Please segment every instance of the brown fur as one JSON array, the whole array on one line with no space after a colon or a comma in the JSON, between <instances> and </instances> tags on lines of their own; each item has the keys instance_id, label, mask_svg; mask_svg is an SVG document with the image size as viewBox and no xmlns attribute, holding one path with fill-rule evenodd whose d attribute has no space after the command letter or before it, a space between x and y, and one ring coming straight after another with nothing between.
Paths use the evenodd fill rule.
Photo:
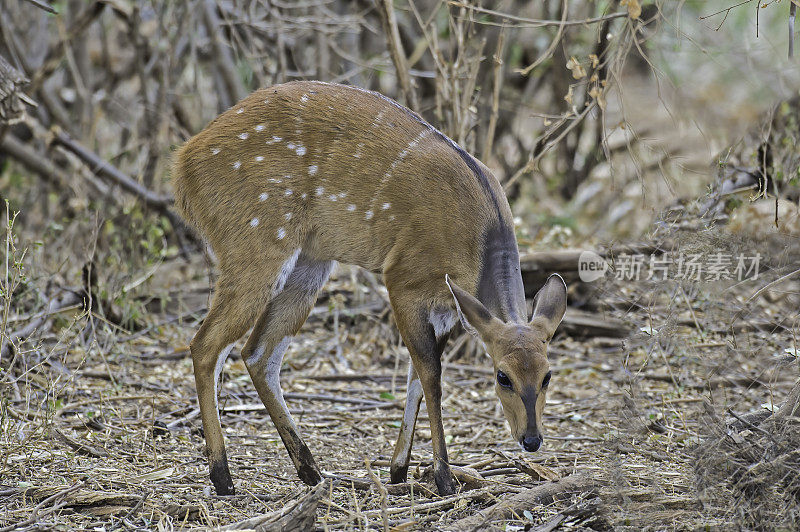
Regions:
<instances>
[{"instance_id":1,"label":"brown fur","mask_svg":"<svg viewBox=\"0 0 800 532\"><path fill-rule=\"evenodd\" d=\"M436 338L427 317L432 309L452 308L453 300L444 279L447 273L471 295L478 291L485 265L486 235L509 235L502 244L510 248L499 274L515 273L513 286L522 287L511 213L501 187L490 171L413 113L379 94L345 86L316 82L295 82L258 90L221 115L177 151L173 179L177 208L207 239L218 258L220 274L209 315L191 343L191 348L212 477L217 493L233 493L216 405L215 372L222 368L221 352L256 324L243 353L255 385L302 479L311 485L319 480L319 471L288 412L277 382L284 340L296 333L311 309L332 261L351 263L383 274L400 331L412 357L408 402L392 468L392 480L404 480L419 403L424 392L431 423L436 481L441 493L453 492L441 419L441 352L446 338ZM541 345L519 345L520 355L508 352L502 362L512 374L539 376L543 367ZM521 294L514 294L514 303L503 308L520 308ZM518 409L503 402L510 421ZM286 265L291 256L298 260L294 271Z\"/></svg>"}]
</instances>

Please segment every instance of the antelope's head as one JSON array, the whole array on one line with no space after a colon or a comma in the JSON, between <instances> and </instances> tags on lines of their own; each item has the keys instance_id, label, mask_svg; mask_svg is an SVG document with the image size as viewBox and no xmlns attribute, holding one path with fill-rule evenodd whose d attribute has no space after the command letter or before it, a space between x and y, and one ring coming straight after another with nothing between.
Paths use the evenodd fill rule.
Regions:
<instances>
[{"instance_id":1,"label":"antelope's head","mask_svg":"<svg viewBox=\"0 0 800 532\"><path fill-rule=\"evenodd\" d=\"M494 366L495 388L515 440L527 451L532 452L538 450L542 442L542 415L551 375L547 358L548 344L566 311L566 284L558 274L553 274L535 296L533 315L529 323L507 323L495 316L478 300L451 281L447 281L455 299L459 316L466 329L475 334L483 341Z\"/></svg>"}]
</instances>

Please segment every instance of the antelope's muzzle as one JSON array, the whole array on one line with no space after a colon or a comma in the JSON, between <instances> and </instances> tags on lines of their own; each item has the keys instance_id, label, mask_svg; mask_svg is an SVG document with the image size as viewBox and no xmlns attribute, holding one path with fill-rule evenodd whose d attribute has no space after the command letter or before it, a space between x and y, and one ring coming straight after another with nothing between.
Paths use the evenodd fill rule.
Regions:
<instances>
[{"instance_id":1,"label":"antelope's muzzle","mask_svg":"<svg viewBox=\"0 0 800 532\"><path fill-rule=\"evenodd\" d=\"M524 450L528 452L533 452L537 451L540 447L542 443L543 439L541 435L538 434L534 435L526 435L522 438L520 442Z\"/></svg>"}]
</instances>

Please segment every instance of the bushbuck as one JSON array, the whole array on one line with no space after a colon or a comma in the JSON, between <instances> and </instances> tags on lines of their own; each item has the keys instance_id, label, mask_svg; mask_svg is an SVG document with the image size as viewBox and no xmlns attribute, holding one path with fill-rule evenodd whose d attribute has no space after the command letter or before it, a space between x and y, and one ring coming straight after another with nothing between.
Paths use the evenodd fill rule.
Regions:
<instances>
[{"instance_id":1,"label":"bushbuck","mask_svg":"<svg viewBox=\"0 0 800 532\"><path fill-rule=\"evenodd\" d=\"M501 185L488 168L415 113L379 93L334 83L292 82L258 90L215 119L176 153L173 182L177 209L206 238L218 260L219 271L210 311L190 345L212 482L218 494L234 494L218 413L218 379L232 344L253 327L242 353L247 369L302 481L312 486L321 480L321 473L290 414L282 394L279 376L284 352L312 309L318 294L337 262L353 264L383 275L396 323L411 357L405 410L390 470L391 482L406 481L416 417L424 395L430 420L435 481L440 494L454 493L441 414L441 356L449 332L457 320L483 341L494 365L495 387L514 438L527 451L537 451L542 441L542 412L550 376L546 348L566 310L566 286L560 275L551 276L535 297L532 319L528 319L511 211Z\"/></svg>"}]
</instances>

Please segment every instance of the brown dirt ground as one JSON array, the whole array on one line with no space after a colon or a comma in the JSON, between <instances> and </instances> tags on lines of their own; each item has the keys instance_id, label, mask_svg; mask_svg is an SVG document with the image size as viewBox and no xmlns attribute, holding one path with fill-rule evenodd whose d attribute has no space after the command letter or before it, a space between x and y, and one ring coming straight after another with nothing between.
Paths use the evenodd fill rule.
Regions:
<instances>
[{"instance_id":1,"label":"brown dirt ground","mask_svg":"<svg viewBox=\"0 0 800 532\"><path fill-rule=\"evenodd\" d=\"M543 483L515 467L514 458L544 466L543 473L562 477L584 471L606 484L598 491L601 503L591 522L568 518L557 524L564 529L670 530L735 528L741 516L726 487L698 493L694 452L706 432L701 417L706 400L724 418L728 408L740 413L782 401L798 375L797 359L786 352L794 346L797 286L790 283L745 302L768 279L781 275L792 257L767 258L761 280L729 286L695 284L601 281L592 286L595 311L625 319L633 331L627 339L555 337L549 352L554 374L545 415L545 445L539 453L524 455L510 438L494 392L490 363L473 344L456 335L446 352L444 416L452 463L472 466L485 476L484 486L441 499L428 479L415 480L413 494L387 496L389 528L442 529L509 495ZM209 290L206 275L183 281L179 293L148 317L149 328L137 333L109 332L107 324L97 323L96 341L76 327L78 317L65 314L37 348L48 355L19 381L18 396L3 405L0 450L0 531L34 518L27 528L67 529L116 528L200 529L231 523L280 508L308 491L298 479L236 353L226 365L220 403L228 453L237 491L236 497L215 497L210 491L187 343L203 316ZM385 482L402 411L407 353L399 341L384 300L357 271L341 268L286 356L282 378L288 404L321 468L336 474L369 479L366 463ZM317 509L317 526L324 529L383 528L380 492L343 481L335 484ZM550 520L588 494L529 508L514 518L485 525L501 529L549 530ZM412 475L419 476L431 459L427 415L422 407L412 459ZM161 266L158 277L166 284L186 271L186 263L178 260ZM683 247L719 245L694 231L683 241ZM580 299L586 290L573 288L571 298ZM45 500L72 486L74 491ZM733 322L734 312L747 309Z\"/></svg>"}]
</instances>

